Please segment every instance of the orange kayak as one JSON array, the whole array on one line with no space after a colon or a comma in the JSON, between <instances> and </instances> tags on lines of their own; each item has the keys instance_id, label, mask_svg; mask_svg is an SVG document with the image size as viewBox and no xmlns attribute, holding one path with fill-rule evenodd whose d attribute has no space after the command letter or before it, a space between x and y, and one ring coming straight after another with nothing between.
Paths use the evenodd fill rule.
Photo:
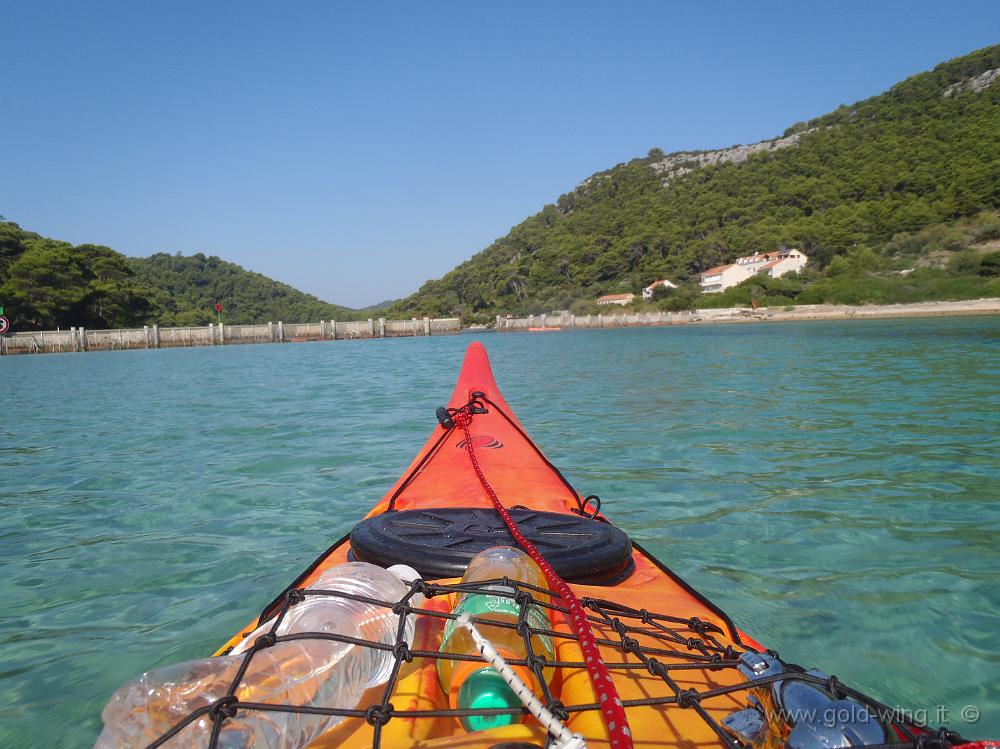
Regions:
<instances>
[{"instance_id":1,"label":"orange kayak","mask_svg":"<svg viewBox=\"0 0 1000 749\"><path fill-rule=\"evenodd\" d=\"M289 592L306 587L330 567L355 559L384 565L402 562L416 568L428 586L409 659L401 657L399 671L389 684L369 689L359 707L366 717L348 717L310 746L453 747L523 749L546 746L547 731L529 716L519 723L472 733L463 729L438 681L435 658L464 566L475 552L492 545L514 545L472 465L465 431L449 425L448 415L474 403L469 429L475 454L484 476L524 531L559 572L583 604L626 713L634 746L689 749L791 746L800 749L888 744L950 747L963 743L957 734L926 729L905 720L881 704L822 673L787 664L735 626L724 612L628 537L599 512L599 501L579 494L533 442L499 391L483 345L470 344L447 410L439 409L439 423L430 420L432 434L403 475L352 531L325 552L216 654L225 654L288 604ZM609 739L574 631L564 610L556 605L551 616L555 655L547 700L569 728L593 747L608 746Z\"/></svg>"}]
</instances>

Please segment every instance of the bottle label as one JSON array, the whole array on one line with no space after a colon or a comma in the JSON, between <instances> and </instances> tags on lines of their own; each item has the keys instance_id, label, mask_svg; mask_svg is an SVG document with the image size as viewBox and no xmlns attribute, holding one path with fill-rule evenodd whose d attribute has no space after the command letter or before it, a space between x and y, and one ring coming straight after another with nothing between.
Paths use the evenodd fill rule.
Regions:
<instances>
[{"instance_id":1,"label":"bottle label","mask_svg":"<svg viewBox=\"0 0 1000 749\"><path fill-rule=\"evenodd\" d=\"M520 605L511 598L488 594L472 594L465 597L453 611L456 616L467 612L471 617L492 618L504 618L509 617L516 622L520 615ZM552 627L545 612L537 606L531 604L527 611L527 621L533 630L550 630ZM532 638L540 641L545 654L550 655L554 653L552 638L546 634L536 633ZM455 620L448 620L443 635L443 642L447 643L455 629L459 626ZM533 647L537 654L538 648Z\"/></svg>"}]
</instances>

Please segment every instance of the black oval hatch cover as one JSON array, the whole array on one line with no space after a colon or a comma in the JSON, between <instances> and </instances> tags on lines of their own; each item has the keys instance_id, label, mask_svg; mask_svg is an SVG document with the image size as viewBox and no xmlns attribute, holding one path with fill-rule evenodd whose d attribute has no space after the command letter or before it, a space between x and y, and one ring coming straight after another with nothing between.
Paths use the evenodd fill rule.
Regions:
<instances>
[{"instance_id":1,"label":"black oval hatch cover","mask_svg":"<svg viewBox=\"0 0 1000 749\"><path fill-rule=\"evenodd\" d=\"M354 558L385 566L402 563L412 566L426 579L461 577L472 557L485 548L501 545L518 546L501 519L493 508L431 508L388 512L360 522L351 533L350 540ZM564 579L571 581L597 583L627 574L631 565L631 542L624 532L610 524L574 515L513 508L511 514L520 528Z\"/></svg>"}]
</instances>

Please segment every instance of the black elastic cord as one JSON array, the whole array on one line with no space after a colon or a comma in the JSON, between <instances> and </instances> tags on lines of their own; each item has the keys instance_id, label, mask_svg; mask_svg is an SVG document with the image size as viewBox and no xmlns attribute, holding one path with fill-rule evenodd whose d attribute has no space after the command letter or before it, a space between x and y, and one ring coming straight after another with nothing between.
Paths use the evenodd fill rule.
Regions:
<instances>
[{"instance_id":1,"label":"black elastic cord","mask_svg":"<svg viewBox=\"0 0 1000 749\"><path fill-rule=\"evenodd\" d=\"M452 426L445 429L434 444L414 468L410 471L390 497L386 512L394 511L396 502L398 498L420 472L430 461L437 453L443 443L454 429L454 423Z\"/></svg>"},{"instance_id":2,"label":"black elastic cord","mask_svg":"<svg viewBox=\"0 0 1000 749\"><path fill-rule=\"evenodd\" d=\"M412 482L415 478L437 454L441 446L455 428L454 421L448 421L443 418L444 414L452 415L466 408L472 409L472 413L486 413L485 409L481 406L479 397L483 394L476 392L464 406L457 408L437 408L437 418L443 430L437 440L418 463L406 476L390 497L386 511L394 511L397 500L402 493Z\"/></svg>"},{"instance_id":3,"label":"black elastic cord","mask_svg":"<svg viewBox=\"0 0 1000 749\"><path fill-rule=\"evenodd\" d=\"M557 467L548 459L537 445L532 439L507 413L488 397L484 395L483 400L501 415L533 449L546 466L552 471L566 488L575 502L580 513L584 511L585 505L580 495Z\"/></svg>"}]
</instances>

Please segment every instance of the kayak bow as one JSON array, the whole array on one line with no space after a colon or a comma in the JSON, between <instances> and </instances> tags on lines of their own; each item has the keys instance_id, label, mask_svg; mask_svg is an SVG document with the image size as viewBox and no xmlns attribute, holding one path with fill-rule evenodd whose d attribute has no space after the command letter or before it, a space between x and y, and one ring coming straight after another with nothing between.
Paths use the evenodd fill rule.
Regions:
<instances>
[{"instance_id":1,"label":"kayak bow","mask_svg":"<svg viewBox=\"0 0 1000 749\"><path fill-rule=\"evenodd\" d=\"M600 511L600 501L578 493L534 443L499 392L483 345L474 342L469 347L448 407L440 409L431 436L398 481L351 532L325 552L216 654L226 654L259 626L294 604L295 592L316 580L326 569L354 559L386 566L405 562L423 575L419 588L428 600L418 608L399 608L418 615L416 638L410 648L397 649L397 666L388 685L372 688L339 725L311 746L522 748L546 746L547 732L531 717L518 724L467 733L439 684L435 666L442 630L455 603L455 587L471 557L486 547L516 544L510 528L497 512L496 500L578 599L596 639L596 653L624 708L634 746L683 749L793 746L798 749L840 746L952 747L963 743L957 734L920 727L832 677L785 663L735 626L720 609L618 529ZM592 747L616 746L615 730L600 717L607 693L589 679L586 637L574 627L566 596L553 595L549 636L555 641L555 663L526 662L528 667L555 672L539 699ZM854 710L838 724L807 719L793 709L804 704Z\"/></svg>"}]
</instances>

